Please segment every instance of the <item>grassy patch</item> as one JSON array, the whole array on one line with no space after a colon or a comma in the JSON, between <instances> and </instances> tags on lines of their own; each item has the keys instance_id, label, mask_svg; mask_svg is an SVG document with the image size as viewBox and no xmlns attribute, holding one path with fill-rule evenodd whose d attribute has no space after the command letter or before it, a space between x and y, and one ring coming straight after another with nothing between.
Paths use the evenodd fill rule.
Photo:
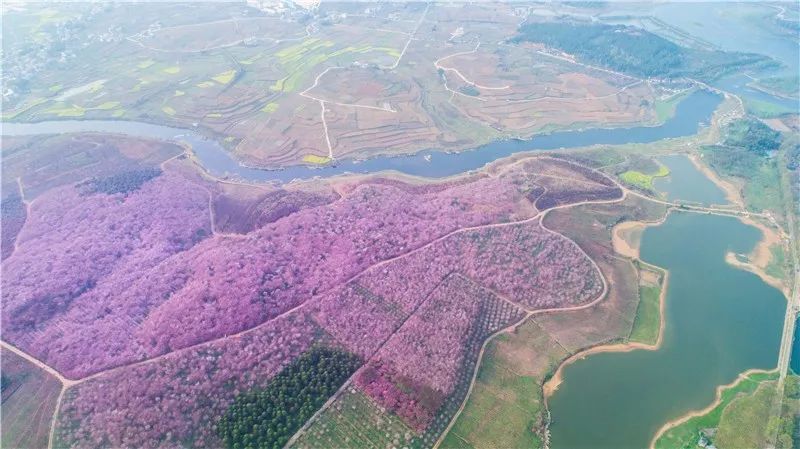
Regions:
<instances>
[{"instance_id":1,"label":"grassy patch","mask_svg":"<svg viewBox=\"0 0 800 449\"><path fill-rule=\"evenodd\" d=\"M740 178L743 182L742 194L748 209L759 212L770 210L777 216L782 216L783 204L780 176L775 158L762 157L742 147L716 146L709 146L701 149L705 160L716 170L723 175Z\"/></svg>"},{"instance_id":2,"label":"grassy patch","mask_svg":"<svg viewBox=\"0 0 800 449\"><path fill-rule=\"evenodd\" d=\"M97 110L109 110L117 108L120 104L119 102L111 101L107 102L105 102L99 105L88 109Z\"/></svg>"},{"instance_id":3,"label":"grassy patch","mask_svg":"<svg viewBox=\"0 0 800 449\"><path fill-rule=\"evenodd\" d=\"M85 115L86 109L80 106L74 104L70 105L66 105L62 103L58 103L44 111L45 113L54 114L60 117L81 117Z\"/></svg>"},{"instance_id":4,"label":"grassy patch","mask_svg":"<svg viewBox=\"0 0 800 449\"><path fill-rule=\"evenodd\" d=\"M332 160L328 157L321 156L310 154L303 156L303 162L315 164L320 164L320 165L329 163Z\"/></svg>"},{"instance_id":5,"label":"grassy patch","mask_svg":"<svg viewBox=\"0 0 800 449\"><path fill-rule=\"evenodd\" d=\"M137 68L142 69L146 69L155 64L155 61L151 59L146 59L148 60L143 61L138 64L137 63Z\"/></svg>"},{"instance_id":6,"label":"grassy patch","mask_svg":"<svg viewBox=\"0 0 800 449\"><path fill-rule=\"evenodd\" d=\"M261 110L263 112L269 113L273 113L277 111L279 107L278 103L276 103L272 102L265 105Z\"/></svg>"},{"instance_id":7,"label":"grassy patch","mask_svg":"<svg viewBox=\"0 0 800 449\"><path fill-rule=\"evenodd\" d=\"M499 335L487 345L474 387L462 413L443 441L441 448L487 447L505 447L509 448L540 447L542 442L540 433L543 423L543 403L541 385L547 373L551 372L562 358L567 356L566 351L535 322L530 320L519 326L515 333Z\"/></svg>"},{"instance_id":8,"label":"grassy patch","mask_svg":"<svg viewBox=\"0 0 800 449\"><path fill-rule=\"evenodd\" d=\"M640 300L629 340L632 342L637 342L651 345L656 343L659 334L661 317L660 314L660 300L661 288L657 286L650 286L642 285L639 289Z\"/></svg>"},{"instance_id":9,"label":"grassy patch","mask_svg":"<svg viewBox=\"0 0 800 449\"><path fill-rule=\"evenodd\" d=\"M667 431L656 441L655 448L660 449L695 448L701 430L718 428L724 411L740 395L753 393L763 382L777 378L777 373L756 373L746 377L733 386L723 391L721 402L708 413L691 419L678 426Z\"/></svg>"},{"instance_id":10,"label":"grassy patch","mask_svg":"<svg viewBox=\"0 0 800 449\"><path fill-rule=\"evenodd\" d=\"M748 98L744 98L744 102L747 112L748 112L760 118L773 118L794 112L789 108L778 105L768 102Z\"/></svg>"},{"instance_id":11,"label":"grassy patch","mask_svg":"<svg viewBox=\"0 0 800 449\"><path fill-rule=\"evenodd\" d=\"M229 70L216 75L212 79L217 82L224 85L230 83L234 78L236 74L236 70Z\"/></svg>"},{"instance_id":12,"label":"grassy patch","mask_svg":"<svg viewBox=\"0 0 800 449\"><path fill-rule=\"evenodd\" d=\"M185 92L180 90L175 90L174 97L179 97L185 95Z\"/></svg>"},{"instance_id":13,"label":"grassy patch","mask_svg":"<svg viewBox=\"0 0 800 449\"><path fill-rule=\"evenodd\" d=\"M31 109L48 101L47 99L43 98L35 98L30 101L19 108L15 110L7 110L3 111L1 117L5 120L9 120L14 118L23 113Z\"/></svg>"},{"instance_id":14,"label":"grassy patch","mask_svg":"<svg viewBox=\"0 0 800 449\"><path fill-rule=\"evenodd\" d=\"M197 87L202 88L206 88L213 87L214 85L214 83L210 81L203 81L205 82L197 83L196 85Z\"/></svg>"},{"instance_id":15,"label":"grassy patch","mask_svg":"<svg viewBox=\"0 0 800 449\"><path fill-rule=\"evenodd\" d=\"M163 112L171 116L173 116L176 114L176 110L174 108L165 105L161 108Z\"/></svg>"},{"instance_id":16,"label":"grassy patch","mask_svg":"<svg viewBox=\"0 0 800 449\"><path fill-rule=\"evenodd\" d=\"M168 67L163 69L162 71L165 73L170 74L176 74L180 73L181 70L180 67L176 66L171 66L173 67Z\"/></svg>"},{"instance_id":17,"label":"grassy patch","mask_svg":"<svg viewBox=\"0 0 800 449\"><path fill-rule=\"evenodd\" d=\"M657 98L654 105L657 121L661 123L672 117L674 114L677 106L689 93L689 91L673 95L665 99L661 99Z\"/></svg>"},{"instance_id":18,"label":"grassy patch","mask_svg":"<svg viewBox=\"0 0 800 449\"><path fill-rule=\"evenodd\" d=\"M625 183L632 186L647 190L653 190L653 182L656 177L663 177L669 175L669 169L665 166L659 164L659 168L657 172L650 174L643 173L635 170L629 170L619 175L620 179Z\"/></svg>"},{"instance_id":19,"label":"grassy patch","mask_svg":"<svg viewBox=\"0 0 800 449\"><path fill-rule=\"evenodd\" d=\"M785 279L786 255L782 244L773 244L770 248L771 257L769 262L765 269L767 275L780 279Z\"/></svg>"},{"instance_id":20,"label":"grassy patch","mask_svg":"<svg viewBox=\"0 0 800 449\"><path fill-rule=\"evenodd\" d=\"M766 436L771 407L776 391L776 382L763 382L753 394L740 396L733 400L730 404L721 414L718 431L713 441L722 449L729 448L749 448L768 447L768 442Z\"/></svg>"}]
</instances>

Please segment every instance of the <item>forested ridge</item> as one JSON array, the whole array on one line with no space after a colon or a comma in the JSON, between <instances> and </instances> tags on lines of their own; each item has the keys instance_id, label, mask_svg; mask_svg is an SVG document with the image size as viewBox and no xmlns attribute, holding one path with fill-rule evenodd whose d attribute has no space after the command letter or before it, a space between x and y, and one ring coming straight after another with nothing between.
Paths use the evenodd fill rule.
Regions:
<instances>
[{"instance_id":1,"label":"forested ridge","mask_svg":"<svg viewBox=\"0 0 800 449\"><path fill-rule=\"evenodd\" d=\"M660 36L638 28L628 26L593 23L533 22L522 26L512 41L516 43L525 42L537 42L575 56L581 61L640 77L695 77L703 79L712 79L743 65L762 64L770 60L762 55L684 48Z\"/></svg>"}]
</instances>

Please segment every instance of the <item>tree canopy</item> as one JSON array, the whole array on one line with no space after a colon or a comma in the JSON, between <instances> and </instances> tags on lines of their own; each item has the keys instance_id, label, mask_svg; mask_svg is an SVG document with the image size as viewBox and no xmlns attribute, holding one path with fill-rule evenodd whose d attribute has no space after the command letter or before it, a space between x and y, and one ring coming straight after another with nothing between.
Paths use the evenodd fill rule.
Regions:
<instances>
[{"instance_id":1,"label":"tree canopy","mask_svg":"<svg viewBox=\"0 0 800 449\"><path fill-rule=\"evenodd\" d=\"M217 431L220 437L230 449L271 448L282 448L293 434L333 395L361 364L359 358L349 353L331 348L315 347L308 351L284 368L270 383L265 389L246 393L237 397L226 413L217 424Z\"/></svg>"}]
</instances>

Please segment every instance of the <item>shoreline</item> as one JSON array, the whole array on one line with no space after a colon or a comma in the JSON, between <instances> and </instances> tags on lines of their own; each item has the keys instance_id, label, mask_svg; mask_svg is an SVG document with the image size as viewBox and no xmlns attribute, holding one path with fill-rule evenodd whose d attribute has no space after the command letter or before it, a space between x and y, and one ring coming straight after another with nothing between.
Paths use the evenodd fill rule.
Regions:
<instances>
[{"instance_id":1,"label":"shoreline","mask_svg":"<svg viewBox=\"0 0 800 449\"><path fill-rule=\"evenodd\" d=\"M742 262L737 259L734 253L730 251L726 253L725 262L735 268L750 272L750 273L754 274L767 284L777 289L788 299L789 289L784 285L783 281L769 275L762 269L756 265L748 262Z\"/></svg>"},{"instance_id":2,"label":"shoreline","mask_svg":"<svg viewBox=\"0 0 800 449\"><path fill-rule=\"evenodd\" d=\"M556 392L563 381L563 372L564 368L593 354L616 352L623 353L639 350L655 351L662 347L665 324L665 314L666 294L669 284L669 270L644 262L637 257L631 259L663 272L664 276L659 297L660 323L658 337L655 344L648 344L637 342L611 343L603 343L580 350L562 361L550 379L542 383L543 400L546 413L550 415L548 400ZM691 410L674 419L668 421L660 427L647 449L655 449L655 443L666 431L695 417L706 414L718 406L722 398L722 392L736 384L751 374L756 373L768 373L774 371L778 368L768 370L753 368L739 374L731 383L717 386L714 400L706 407L700 410ZM620 245L623 250L635 252L638 256L639 246L627 241L617 232L640 228L644 229L650 226L657 226L664 223L671 213L678 209L674 207L670 207L662 218L656 222L632 221L619 223L612 230L612 243L615 253ZM732 253L727 252L725 261L735 267L752 272L768 285L778 288L785 296L784 287L779 288L764 277L772 279L756 267L749 264L739 263L731 263L729 258L736 260ZM764 244L767 235L762 229L764 225L755 221L748 217L737 217L747 226L753 226L762 231L762 235L752 252Z\"/></svg>"},{"instance_id":3,"label":"shoreline","mask_svg":"<svg viewBox=\"0 0 800 449\"><path fill-rule=\"evenodd\" d=\"M652 344L637 342L613 343L603 343L580 350L562 361L552 377L543 383L542 387L544 400L546 405L548 399L556 392L563 381L563 372L564 368L593 354L617 352L622 353L638 350L654 351L660 349L663 343L663 337L665 326L665 321L664 316L665 312L666 294L669 284L669 278L670 274L668 270L648 264L637 259L636 260L662 272L664 276L661 285L661 291L659 297L659 310L660 320L658 336L656 342Z\"/></svg>"},{"instance_id":4,"label":"shoreline","mask_svg":"<svg viewBox=\"0 0 800 449\"><path fill-rule=\"evenodd\" d=\"M726 254L725 261L732 266L752 273L758 276L767 284L779 290L788 299L790 290L785 281L767 274L765 270L772 258L771 247L776 244L783 244L780 234L775 230L747 215L737 215L738 219L745 225L754 227L762 233L761 237L748 254L750 261L745 263L738 260L730 253ZM703 162L701 157L689 153L688 157L695 167L717 186L725 192L726 197L729 201L743 210L746 210L743 197L739 189L730 181L724 179L709 166Z\"/></svg>"},{"instance_id":5,"label":"shoreline","mask_svg":"<svg viewBox=\"0 0 800 449\"><path fill-rule=\"evenodd\" d=\"M745 209L743 199L738 188L729 181L722 179L712 168L701 161L702 157L692 153L691 153L687 155L687 157L697 169L725 193L726 199L732 204L742 209Z\"/></svg>"},{"instance_id":6,"label":"shoreline","mask_svg":"<svg viewBox=\"0 0 800 449\"><path fill-rule=\"evenodd\" d=\"M660 438L668 431L675 427L688 421L693 418L702 416L708 414L722 402L722 395L725 390L735 387L740 382L744 380L752 374L766 374L776 372L777 368L767 370L755 368L751 368L741 373L731 382L727 384L717 386L714 401L703 409L690 411L679 417L669 421L663 425L659 429L649 445L648 449L655 449L655 445Z\"/></svg>"}]
</instances>

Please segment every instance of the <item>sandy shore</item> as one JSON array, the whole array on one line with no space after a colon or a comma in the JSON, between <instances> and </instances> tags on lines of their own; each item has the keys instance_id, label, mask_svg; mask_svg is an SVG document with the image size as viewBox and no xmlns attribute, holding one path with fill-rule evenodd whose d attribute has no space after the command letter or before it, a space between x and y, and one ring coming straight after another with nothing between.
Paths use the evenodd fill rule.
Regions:
<instances>
[{"instance_id":1,"label":"sandy shore","mask_svg":"<svg viewBox=\"0 0 800 449\"><path fill-rule=\"evenodd\" d=\"M749 255L749 263L740 262L731 254L726 255L726 262L738 268L744 269L757 275L766 283L782 291L788 298L789 290L783 281L767 274L765 270L772 258L771 246L783 243L779 232L761 222L745 216L739 216L740 221L746 225L755 227L762 232L762 237ZM689 158L695 166L699 170L715 184L725 192L728 201L744 209L744 201L738 188L732 183L723 179L700 159L695 155L689 155Z\"/></svg>"},{"instance_id":2,"label":"sandy shore","mask_svg":"<svg viewBox=\"0 0 800 449\"><path fill-rule=\"evenodd\" d=\"M665 298L669 282L669 272L662 269L664 275L659 298L660 320L660 326L657 340L655 344L646 344L637 342L633 342L613 344L602 344L577 352L562 362L554 374L548 381L543 384L543 390L545 401L556 391L563 380L563 369L567 366L575 362L593 354L609 352L629 352L635 350L657 350L662 346L665 322L664 318L665 314Z\"/></svg>"},{"instance_id":3,"label":"sandy shore","mask_svg":"<svg viewBox=\"0 0 800 449\"><path fill-rule=\"evenodd\" d=\"M731 203L744 209L744 202L738 187L728 181L721 179L718 174L702 161L701 158L694 154L689 154L688 158L695 166L701 172L715 184L724 191L727 200Z\"/></svg>"},{"instance_id":4,"label":"sandy shore","mask_svg":"<svg viewBox=\"0 0 800 449\"><path fill-rule=\"evenodd\" d=\"M788 297L790 293L790 289L786 286L782 280L769 275L761 268L751 263L742 262L737 259L734 253L728 252L724 260L729 264L737 268L745 270L757 275L767 284L781 291L785 297Z\"/></svg>"},{"instance_id":5,"label":"sandy shore","mask_svg":"<svg viewBox=\"0 0 800 449\"><path fill-rule=\"evenodd\" d=\"M626 257L633 259L638 259L640 247L641 235L644 230L649 224L641 221L629 221L618 224L613 228L612 235L612 245L615 252Z\"/></svg>"}]
</instances>

